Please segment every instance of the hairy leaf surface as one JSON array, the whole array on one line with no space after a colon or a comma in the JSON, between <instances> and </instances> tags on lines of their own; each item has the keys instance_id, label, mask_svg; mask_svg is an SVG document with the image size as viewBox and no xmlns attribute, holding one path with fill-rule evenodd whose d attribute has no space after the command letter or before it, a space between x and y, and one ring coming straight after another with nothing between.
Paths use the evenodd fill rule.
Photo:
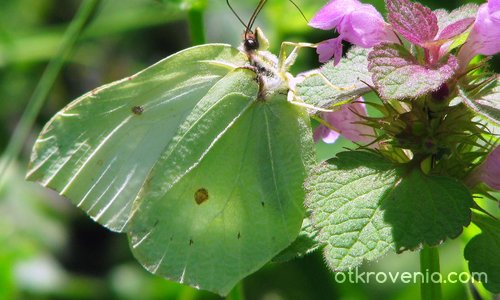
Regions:
<instances>
[{"instance_id":1,"label":"hairy leaf surface","mask_svg":"<svg viewBox=\"0 0 500 300\"><path fill-rule=\"evenodd\" d=\"M297 77L297 93L301 100L312 106L322 108L328 108L357 98L370 91L370 85L372 85L371 78L367 68L368 63L367 58L369 50L358 47L355 47L348 52L346 59L344 57L339 64L335 66L331 63L324 64L320 69L304 73Z\"/></svg>"},{"instance_id":2,"label":"hairy leaf surface","mask_svg":"<svg viewBox=\"0 0 500 300\"><path fill-rule=\"evenodd\" d=\"M492 88L484 93L484 92L476 95L472 95L464 90L463 88L459 87L459 96L463 102L467 106L483 117L497 124L500 124L500 81L497 76L497 78L492 84Z\"/></svg>"}]
</instances>

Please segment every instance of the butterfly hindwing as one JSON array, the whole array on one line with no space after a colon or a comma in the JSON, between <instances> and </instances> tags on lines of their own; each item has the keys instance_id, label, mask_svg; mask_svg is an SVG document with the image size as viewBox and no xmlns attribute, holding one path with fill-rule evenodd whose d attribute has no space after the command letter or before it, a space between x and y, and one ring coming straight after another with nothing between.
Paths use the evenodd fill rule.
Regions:
<instances>
[{"instance_id":1,"label":"butterfly hindwing","mask_svg":"<svg viewBox=\"0 0 500 300\"><path fill-rule=\"evenodd\" d=\"M279 95L267 100L257 100L258 86L255 72L245 69L239 69L230 73L215 85L205 98L200 101L186 121L178 137L174 138L178 142L175 149L170 149L155 166L136 203L129 233L134 254L148 270L164 277L224 295L241 279L261 267L295 239L300 229L304 214L303 202L304 194L302 185L312 158L308 116L303 110L287 102L285 95Z\"/></svg>"}]
</instances>

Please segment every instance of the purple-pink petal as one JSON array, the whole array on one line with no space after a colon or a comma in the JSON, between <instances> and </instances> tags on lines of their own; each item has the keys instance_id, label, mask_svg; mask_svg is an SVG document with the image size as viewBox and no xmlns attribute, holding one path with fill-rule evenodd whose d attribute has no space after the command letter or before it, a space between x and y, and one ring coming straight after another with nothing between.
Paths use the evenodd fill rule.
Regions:
<instances>
[{"instance_id":1,"label":"purple-pink petal","mask_svg":"<svg viewBox=\"0 0 500 300\"><path fill-rule=\"evenodd\" d=\"M488 1L488 8L490 12L496 12L500 11L500 1L498 0L492 0Z\"/></svg>"},{"instance_id":2,"label":"purple-pink petal","mask_svg":"<svg viewBox=\"0 0 500 300\"><path fill-rule=\"evenodd\" d=\"M319 125L314 132L313 136L314 142L318 142L320 139L329 144L333 143L337 140L340 135L340 134L335 131L334 131L323 125Z\"/></svg>"},{"instance_id":3,"label":"purple-pink petal","mask_svg":"<svg viewBox=\"0 0 500 300\"><path fill-rule=\"evenodd\" d=\"M338 38L331 39L324 41L319 44L318 45L316 51L319 56L319 61L322 63L326 62L332 58L333 56L334 58L334 65L338 64L342 55L342 40L339 36Z\"/></svg>"},{"instance_id":4,"label":"purple-pink petal","mask_svg":"<svg viewBox=\"0 0 500 300\"><path fill-rule=\"evenodd\" d=\"M491 0L480 6L472 29L466 42L461 49L459 55L459 59L461 62L461 66L466 66L473 57L478 54L489 55L493 55L500 52L500 0Z\"/></svg>"},{"instance_id":5,"label":"purple-pink petal","mask_svg":"<svg viewBox=\"0 0 500 300\"><path fill-rule=\"evenodd\" d=\"M339 134L345 138L354 142L364 144L370 144L374 139L374 132L372 128L363 124L363 116L367 116L366 108L362 98L359 98L358 100L352 103L343 105L340 110L332 112L324 113L322 114L322 118L334 128L339 131L337 132L332 130L328 127L324 125L321 125L317 127L314 133L314 141L321 139L326 143L331 143L335 142L339 135Z\"/></svg>"},{"instance_id":6,"label":"purple-pink petal","mask_svg":"<svg viewBox=\"0 0 500 300\"><path fill-rule=\"evenodd\" d=\"M470 175L467 179L467 184L470 186L474 186L480 182L483 182L491 188L496 190L500 190L500 146L497 146L488 156L483 163L476 168Z\"/></svg>"},{"instance_id":7,"label":"purple-pink petal","mask_svg":"<svg viewBox=\"0 0 500 300\"><path fill-rule=\"evenodd\" d=\"M351 12L357 8L361 3L356 0L332 0L319 10L309 23L309 26L320 29L327 30L333 29L339 25L343 17Z\"/></svg>"},{"instance_id":8,"label":"purple-pink petal","mask_svg":"<svg viewBox=\"0 0 500 300\"><path fill-rule=\"evenodd\" d=\"M492 188L500 191L500 146L494 149L488 156L486 160L482 166L481 175L483 182Z\"/></svg>"},{"instance_id":9,"label":"purple-pink petal","mask_svg":"<svg viewBox=\"0 0 500 300\"><path fill-rule=\"evenodd\" d=\"M500 0L492 0L485 4L481 5L478 11L477 18L469 38L482 46L476 50L478 54L493 55L500 52Z\"/></svg>"},{"instance_id":10,"label":"purple-pink petal","mask_svg":"<svg viewBox=\"0 0 500 300\"><path fill-rule=\"evenodd\" d=\"M389 24L385 22L380 14L376 11L374 12L370 10L361 10L357 11L353 11L349 16L345 18L340 27L340 33L344 40L364 48L370 48L382 42L396 42L398 41ZM369 5L365 5L368 7L374 8Z\"/></svg>"},{"instance_id":11,"label":"purple-pink petal","mask_svg":"<svg viewBox=\"0 0 500 300\"><path fill-rule=\"evenodd\" d=\"M320 62L324 62L333 57L335 58L335 64L339 63L342 53L342 48L341 41L345 40L351 43L365 48L369 48L383 42L397 42L398 40L391 27L383 19L382 15L371 5L362 3L357 0L332 0L327 4L314 16L309 25L316 28L327 30L335 29L340 35L336 38L325 41L319 44L317 51L320 56Z\"/></svg>"}]
</instances>

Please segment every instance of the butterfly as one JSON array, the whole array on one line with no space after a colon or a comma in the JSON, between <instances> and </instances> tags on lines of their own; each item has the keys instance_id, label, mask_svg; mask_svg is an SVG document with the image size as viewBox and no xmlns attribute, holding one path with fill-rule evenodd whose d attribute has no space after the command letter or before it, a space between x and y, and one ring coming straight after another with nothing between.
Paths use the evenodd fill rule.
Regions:
<instances>
[{"instance_id":1,"label":"butterfly","mask_svg":"<svg viewBox=\"0 0 500 300\"><path fill-rule=\"evenodd\" d=\"M304 197L303 182L315 160L308 113L303 107L294 104L293 76L287 72L302 45L295 45L289 56L283 49L279 58L267 51L269 43L259 27L252 31L247 28L242 45L238 48L223 44L205 44L180 51L133 75L95 89L76 99L60 111L45 125L33 148L27 179L57 191L87 213L94 220L113 231L127 233L134 256L150 272L184 284L226 295L239 280L258 269L293 242L299 232L304 216Z\"/></svg>"}]
</instances>

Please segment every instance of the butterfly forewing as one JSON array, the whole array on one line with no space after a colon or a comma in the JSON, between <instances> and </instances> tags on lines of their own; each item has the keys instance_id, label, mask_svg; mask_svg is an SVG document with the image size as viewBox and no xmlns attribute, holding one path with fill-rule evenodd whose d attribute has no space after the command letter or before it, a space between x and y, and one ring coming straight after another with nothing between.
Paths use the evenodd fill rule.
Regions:
<instances>
[{"instance_id":1,"label":"butterfly forewing","mask_svg":"<svg viewBox=\"0 0 500 300\"><path fill-rule=\"evenodd\" d=\"M135 75L99 88L86 94L73 102L53 117L43 130L34 147L27 179L36 181L59 192L84 210L98 222L113 230L122 231L128 222L133 201L152 167L170 143L178 128L199 100L207 94L208 90L230 71L245 64L247 60L246 55L227 45L206 45L188 49L171 56Z\"/></svg>"}]
</instances>

